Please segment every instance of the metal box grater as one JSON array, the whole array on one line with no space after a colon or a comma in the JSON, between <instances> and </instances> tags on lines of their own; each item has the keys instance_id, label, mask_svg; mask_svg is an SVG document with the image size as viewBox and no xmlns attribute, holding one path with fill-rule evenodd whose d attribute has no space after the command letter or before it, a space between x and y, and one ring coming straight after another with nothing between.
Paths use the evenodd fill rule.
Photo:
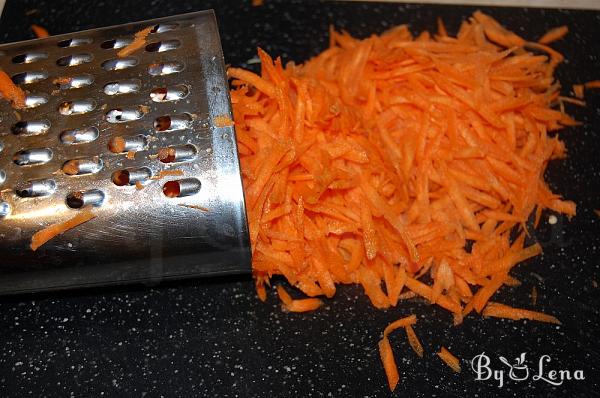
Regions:
<instances>
[{"instance_id":1,"label":"metal box grater","mask_svg":"<svg viewBox=\"0 0 600 398\"><path fill-rule=\"evenodd\" d=\"M215 16L212 10L194 13L4 45L0 46L0 66L27 94L26 109L16 110L4 99L0 104L0 293L13 293L138 282L147 282L209 275L251 272L251 255L234 127L214 121L232 119L227 81ZM94 211L96 218L56 237L35 251L30 248L32 234L48 226L70 219L83 209ZM135 33L152 25L145 46L125 57L118 57L117 52L132 42Z\"/></svg>"}]
</instances>

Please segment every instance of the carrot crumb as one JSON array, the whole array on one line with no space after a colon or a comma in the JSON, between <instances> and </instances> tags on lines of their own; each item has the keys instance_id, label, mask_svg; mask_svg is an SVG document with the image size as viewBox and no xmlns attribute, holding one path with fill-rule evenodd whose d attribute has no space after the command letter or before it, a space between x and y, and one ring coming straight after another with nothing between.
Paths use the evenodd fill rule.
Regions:
<instances>
[{"instance_id":1,"label":"carrot crumb","mask_svg":"<svg viewBox=\"0 0 600 398\"><path fill-rule=\"evenodd\" d=\"M217 127L229 127L234 125L234 121L229 117L225 115L217 115L213 120L214 125Z\"/></svg>"},{"instance_id":2,"label":"carrot crumb","mask_svg":"<svg viewBox=\"0 0 600 398\"><path fill-rule=\"evenodd\" d=\"M183 170L175 169L173 170L163 170L159 171L157 175L150 177L151 180L159 180L166 177L173 176L183 176L184 174Z\"/></svg>"}]
</instances>

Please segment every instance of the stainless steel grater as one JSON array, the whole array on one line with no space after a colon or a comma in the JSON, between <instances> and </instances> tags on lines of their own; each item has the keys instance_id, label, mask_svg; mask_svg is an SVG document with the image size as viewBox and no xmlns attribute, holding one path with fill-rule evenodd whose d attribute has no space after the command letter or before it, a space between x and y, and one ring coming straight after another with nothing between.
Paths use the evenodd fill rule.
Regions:
<instances>
[{"instance_id":1,"label":"stainless steel grater","mask_svg":"<svg viewBox=\"0 0 600 398\"><path fill-rule=\"evenodd\" d=\"M248 232L234 128L214 121L232 118L227 81L216 21L213 11L204 11L0 46L0 66L27 94L27 109L15 110L3 99L0 104L0 293L15 293L89 286L144 282L209 275L250 272L251 261ZM83 209L93 211L98 217L51 240L36 251L29 247L32 235L47 226L70 219ZM118 57L117 52L132 42L135 33L152 25L145 46L125 57Z\"/></svg>"}]
</instances>

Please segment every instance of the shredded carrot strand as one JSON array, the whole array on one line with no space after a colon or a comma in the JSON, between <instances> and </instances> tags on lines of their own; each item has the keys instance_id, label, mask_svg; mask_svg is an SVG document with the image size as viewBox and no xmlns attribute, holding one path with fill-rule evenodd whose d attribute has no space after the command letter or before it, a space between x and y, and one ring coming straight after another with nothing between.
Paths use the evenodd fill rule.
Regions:
<instances>
[{"instance_id":1,"label":"shredded carrot strand","mask_svg":"<svg viewBox=\"0 0 600 398\"><path fill-rule=\"evenodd\" d=\"M394 391L399 381L399 373L397 367L396 362L394 358L392 349L388 338L384 336L384 338L379 341L379 350L381 361L383 365L386 375L390 391Z\"/></svg>"},{"instance_id":2,"label":"shredded carrot strand","mask_svg":"<svg viewBox=\"0 0 600 398\"><path fill-rule=\"evenodd\" d=\"M234 122L229 116L225 115L217 115L213 120L214 125L217 127L226 127L233 126Z\"/></svg>"},{"instance_id":3,"label":"shredded carrot strand","mask_svg":"<svg viewBox=\"0 0 600 398\"><path fill-rule=\"evenodd\" d=\"M493 302L489 302L483 312L483 316L505 318L515 320L527 319L556 324L562 324L556 317L550 315L535 311L511 307L500 303Z\"/></svg>"},{"instance_id":4,"label":"shredded carrot strand","mask_svg":"<svg viewBox=\"0 0 600 398\"><path fill-rule=\"evenodd\" d=\"M538 43L543 44L548 44L555 41L559 40L565 36L568 32L568 27L566 26L559 26L561 27L557 27L550 30L541 37L538 41Z\"/></svg>"},{"instance_id":5,"label":"shredded carrot strand","mask_svg":"<svg viewBox=\"0 0 600 398\"><path fill-rule=\"evenodd\" d=\"M154 27L150 26L139 31L135 33L133 41L129 44L121 49L117 52L117 56L121 58L128 56L145 46L147 37L150 34Z\"/></svg>"},{"instance_id":6,"label":"shredded carrot strand","mask_svg":"<svg viewBox=\"0 0 600 398\"><path fill-rule=\"evenodd\" d=\"M407 335L409 343L417 355L422 358L424 354L424 350L422 345L419 340L411 325L407 325L405 328Z\"/></svg>"},{"instance_id":7,"label":"shredded carrot strand","mask_svg":"<svg viewBox=\"0 0 600 398\"><path fill-rule=\"evenodd\" d=\"M5 99L11 102L12 106L17 109L20 109L25 107L26 96L22 89L16 85L14 83L10 77L2 70L0 70L0 92Z\"/></svg>"},{"instance_id":8,"label":"shredded carrot strand","mask_svg":"<svg viewBox=\"0 0 600 398\"><path fill-rule=\"evenodd\" d=\"M35 233L32 237L30 246L31 250L35 251L53 238L66 232L97 217L91 210L87 209L82 211L67 221L51 225Z\"/></svg>"},{"instance_id":9,"label":"shredded carrot strand","mask_svg":"<svg viewBox=\"0 0 600 398\"><path fill-rule=\"evenodd\" d=\"M459 373L460 373L461 369L460 364L460 360L446 349L445 347L441 347L440 352L436 353L454 372Z\"/></svg>"},{"instance_id":10,"label":"shredded carrot strand","mask_svg":"<svg viewBox=\"0 0 600 398\"><path fill-rule=\"evenodd\" d=\"M595 81L591 81L584 83L585 88L590 89L595 89L600 88L600 80L593 80Z\"/></svg>"},{"instance_id":11,"label":"shredded carrot strand","mask_svg":"<svg viewBox=\"0 0 600 398\"><path fill-rule=\"evenodd\" d=\"M34 24L32 24L31 27L32 31L33 31L37 38L45 38L50 36L48 30L41 26Z\"/></svg>"}]
</instances>

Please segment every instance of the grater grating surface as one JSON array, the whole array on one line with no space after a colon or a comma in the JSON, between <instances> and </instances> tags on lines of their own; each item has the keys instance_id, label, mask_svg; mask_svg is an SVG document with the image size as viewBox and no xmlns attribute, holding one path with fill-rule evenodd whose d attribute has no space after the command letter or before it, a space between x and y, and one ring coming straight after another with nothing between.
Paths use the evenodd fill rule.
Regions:
<instances>
[{"instance_id":1,"label":"grater grating surface","mask_svg":"<svg viewBox=\"0 0 600 398\"><path fill-rule=\"evenodd\" d=\"M249 240L234 130L232 126L218 127L212 121L219 116L232 117L224 65L215 17L212 10L0 46L0 67L27 92L27 109L13 110L7 101L0 102L0 293L9 293L178 278L206 275L250 272ZM29 247L32 235L46 226L72 218L83 208L90 208L97 215L95 219L55 238L34 252ZM120 59L117 52L132 41L135 33L150 26L155 26L144 47Z\"/></svg>"}]
</instances>

